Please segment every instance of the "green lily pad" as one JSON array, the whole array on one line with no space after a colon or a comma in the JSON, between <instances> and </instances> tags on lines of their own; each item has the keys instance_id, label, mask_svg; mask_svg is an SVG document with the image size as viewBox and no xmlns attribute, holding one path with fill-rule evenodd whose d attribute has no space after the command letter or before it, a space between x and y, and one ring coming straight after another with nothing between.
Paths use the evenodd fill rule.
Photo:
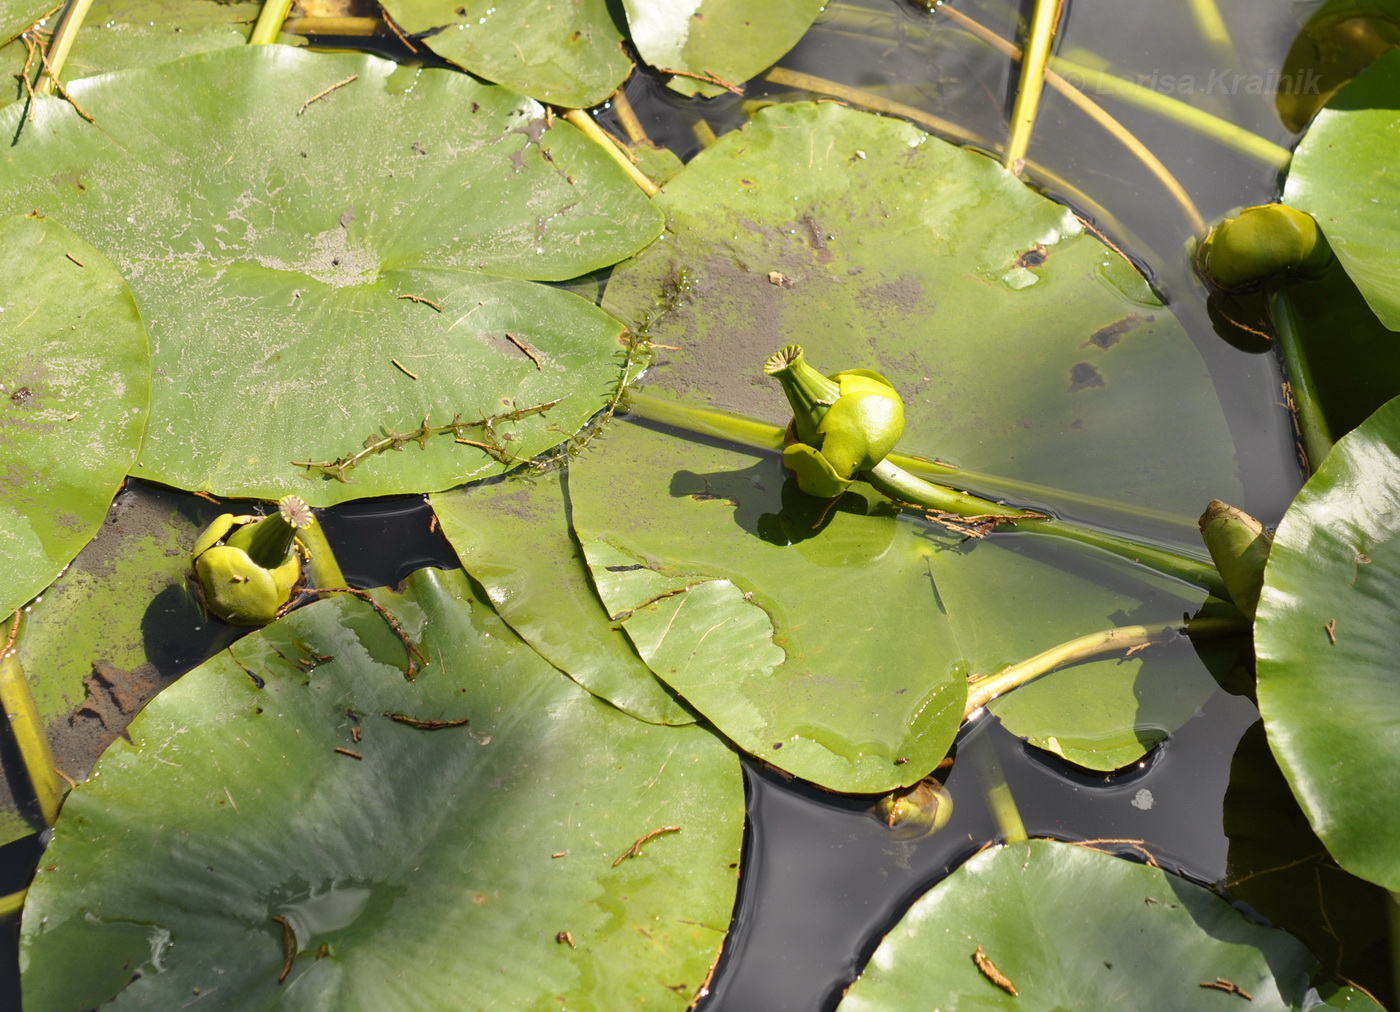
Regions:
<instances>
[{"instance_id":1,"label":"green lily pad","mask_svg":"<svg viewBox=\"0 0 1400 1012\"><path fill-rule=\"evenodd\" d=\"M867 367L890 379L905 401L907 427L899 449L982 472L1195 519L1208 499L1239 489L1231 437L1202 362L1184 330L1127 262L1086 233L1068 209L1035 194L988 158L934 139L905 123L826 103L773 106L696 157L656 198L671 218L665 235L614 272L602 305L626 322L650 320L648 333L663 349L647 392L781 422L791 416L780 391L749 366L785 344L799 343L822 373Z\"/></svg>"},{"instance_id":2,"label":"green lily pad","mask_svg":"<svg viewBox=\"0 0 1400 1012\"><path fill-rule=\"evenodd\" d=\"M1393 268L1394 249L1400 244L1400 181L1394 170L1395 141L1400 132L1400 52L1391 51L1380 57L1341 90L1315 119L1294 155L1282 200L1312 215L1324 231L1336 255L1378 318L1391 330L1400 330L1400 281Z\"/></svg>"},{"instance_id":3,"label":"green lily pad","mask_svg":"<svg viewBox=\"0 0 1400 1012\"><path fill-rule=\"evenodd\" d=\"M833 504L803 495L773 455L678 439L641 426L619 425L569 467L571 518L602 601L651 669L744 750L778 767L833 790L876 793L919 780L945 755L961 718L967 673L990 673L1080 635L1132 621L1171 621L1193 605L1190 590L1149 574L1131 580L1121 563L1048 539L1017 535L969 545L935 526L897 515L897 508L860 483ZM1216 685L1188 644L1173 650L1056 673L993 704L1012 731L1091 769L1114 769L1133 761L1192 716Z\"/></svg>"},{"instance_id":4,"label":"green lily pad","mask_svg":"<svg viewBox=\"0 0 1400 1012\"><path fill-rule=\"evenodd\" d=\"M482 585L499 614L544 657L590 691L636 717L653 723L686 724L695 720L636 655L625 633L613 626L589 576L587 564L569 529L559 472L435 494L431 500L444 532L470 575Z\"/></svg>"},{"instance_id":5,"label":"green lily pad","mask_svg":"<svg viewBox=\"0 0 1400 1012\"><path fill-rule=\"evenodd\" d=\"M19 145L6 149L0 195L13 205L37 207L117 256L148 321L158 382L137 475L188 489L272 499L293 490L315 505L392 492L434 490L492 473L553 446L601 407L618 376L619 324L576 295L520 279L563 280L604 266L648 242L660 227L660 216L615 164L565 123L547 126L542 107L518 94L447 71L401 69L375 58L261 46L217 51L153 68L75 82L70 92L98 122L91 126L60 100L40 100ZM377 454L347 473L334 465L392 431L407 439L455 419L497 422L427 435L404 452ZM12 130L22 109L0 111L0 127ZM345 483L325 476L327 469L294 467L292 461L323 463ZM354 159L346 157L345 137L356 138Z\"/></svg>"},{"instance_id":6,"label":"green lily pad","mask_svg":"<svg viewBox=\"0 0 1400 1012\"><path fill-rule=\"evenodd\" d=\"M644 61L663 72L677 73L668 86L684 95L714 96L726 92L725 82L737 86L775 63L795 45L825 6L823 0L769 0L760 4L735 4L727 0L623 0L631 41Z\"/></svg>"},{"instance_id":7,"label":"green lily pad","mask_svg":"<svg viewBox=\"0 0 1400 1012\"><path fill-rule=\"evenodd\" d=\"M603 103L626 79L633 66L622 47L623 35L606 0L573 0L565 5L546 0L517 0L509 4L493 0L389 0L383 6L405 32L422 37L419 44L481 77L513 88L546 103L571 108L585 108Z\"/></svg>"},{"instance_id":8,"label":"green lily pad","mask_svg":"<svg viewBox=\"0 0 1400 1012\"><path fill-rule=\"evenodd\" d=\"M1068 844L1036 839L981 852L919 899L884 939L838 1008L843 1012L909 1009L914 999L940 1009L1035 1010L1151 1007L1155 1012L1315 1008L1317 997L1308 984L1316 961L1293 937L1254 923L1210 891L1160 870ZM1356 993L1354 1002L1333 1007L1377 1010L1381 1007ZM991 980L998 974L1018 992L1014 997ZM978 953L995 969L979 970Z\"/></svg>"},{"instance_id":9,"label":"green lily pad","mask_svg":"<svg viewBox=\"0 0 1400 1012\"><path fill-rule=\"evenodd\" d=\"M583 1007L685 1009L715 959L732 912L742 834L743 790L739 765L726 745L701 728L666 728L635 721L580 689L517 639L457 571L422 570L409 578L405 595L380 595L432 662L410 683L403 678L404 647L364 602L343 598L314 604L243 640L166 690L131 725L135 745L118 744L101 760L96 777L70 794L26 906L21 957L26 1006L33 1010L149 1007L178 1008L198 990L226 1008L422 1009ZM471 723L434 729L395 721L387 717ZM284 942L294 955L283 984ZM625 860L632 844L660 829Z\"/></svg>"},{"instance_id":10,"label":"green lily pad","mask_svg":"<svg viewBox=\"0 0 1400 1012\"><path fill-rule=\"evenodd\" d=\"M41 591L96 533L140 446L150 393L151 366L146 333L131 293L114 265L93 247L57 223L32 215L0 220L0 275L6 279L0 298L0 506L0 567L6 574L0 615L6 615ZM92 348L102 348L101 363L94 363Z\"/></svg>"},{"instance_id":11,"label":"green lily pad","mask_svg":"<svg viewBox=\"0 0 1400 1012\"><path fill-rule=\"evenodd\" d=\"M1394 638L1400 598L1400 399L1394 399L1338 443L1295 500L1278 528L1268 564L1255 627L1259 703L1272 749L1314 831L1345 870L1393 891L1400 888L1400 686L1396 683Z\"/></svg>"},{"instance_id":12,"label":"green lily pad","mask_svg":"<svg viewBox=\"0 0 1400 1012\"><path fill-rule=\"evenodd\" d=\"M965 690L947 620L940 612L929 578L929 561L940 545L872 493L851 491L832 506L801 494L772 456L687 442L638 426L618 425L569 468L572 522L604 603L651 669L742 748L770 763L835 791L880 792L918 781L945 755L961 719Z\"/></svg>"}]
</instances>

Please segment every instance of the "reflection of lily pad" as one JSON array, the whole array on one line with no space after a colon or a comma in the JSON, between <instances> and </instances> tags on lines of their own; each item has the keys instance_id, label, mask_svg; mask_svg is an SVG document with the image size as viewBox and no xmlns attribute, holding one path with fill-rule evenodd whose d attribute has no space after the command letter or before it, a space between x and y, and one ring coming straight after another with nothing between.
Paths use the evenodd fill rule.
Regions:
<instances>
[{"instance_id":1,"label":"reflection of lily pad","mask_svg":"<svg viewBox=\"0 0 1400 1012\"><path fill-rule=\"evenodd\" d=\"M926 1006L944 1009L1021 1010L1150 1008L1155 1012L1201 1012L1214 1009L1291 1010L1315 1007L1318 996L1308 985L1315 961L1298 942L1282 932L1255 924L1210 891L1161 871L1071 845L1038 840L983 851L919 899L883 941L841 1003L842 1012L904 1012L915 995ZM1355 991L1334 1007L1376 1011L1381 1008Z\"/></svg>"},{"instance_id":2,"label":"reflection of lily pad","mask_svg":"<svg viewBox=\"0 0 1400 1012\"><path fill-rule=\"evenodd\" d=\"M154 68L79 81L70 90L100 125L85 124L65 102L42 99L18 146L8 149L0 194L11 203L39 209L110 251L131 281L151 331L157 383L138 475L183 487L274 498L292 488L315 505L394 491L442 488L508 466L499 459L538 454L601 407L616 376L619 325L581 298L521 279L565 279L612 263L651 239L661 217L612 161L564 123L547 124L542 107L516 93L446 71L400 69L375 57L311 54L275 45L222 50ZM492 431L479 425L456 434L489 447L464 446L444 432L402 452L377 455L348 474L351 485L320 478L304 483L292 460L329 461L360 451L368 434L413 432L425 417L440 427L459 415L463 423L502 415ZM10 131L22 109L0 111L0 127Z\"/></svg>"},{"instance_id":3,"label":"reflection of lily pad","mask_svg":"<svg viewBox=\"0 0 1400 1012\"><path fill-rule=\"evenodd\" d=\"M1293 158L1282 200L1316 217L1342 265L1377 316L1391 331L1400 330L1400 278L1394 268L1394 251L1400 244L1400 222L1395 209L1400 207L1400 181L1395 174L1395 138L1400 129L1400 52L1392 51L1378 59L1339 92L1313 122Z\"/></svg>"},{"instance_id":4,"label":"reflection of lily pad","mask_svg":"<svg viewBox=\"0 0 1400 1012\"><path fill-rule=\"evenodd\" d=\"M648 390L780 422L790 416L776 383L763 383L755 364L784 344L800 343L823 373L854 367L875 369L894 383L907 405L904 451L940 457L969 469L1195 517L1208 499L1238 490L1231 438L1210 381L1189 337L1130 265L1085 232L1067 209L1035 194L989 159L929 137L908 124L826 104L773 106L699 155L656 198L672 219L663 237L614 272L603 306L630 323L673 303L648 329L658 344L681 349L663 353Z\"/></svg>"},{"instance_id":5,"label":"reflection of lily pad","mask_svg":"<svg viewBox=\"0 0 1400 1012\"><path fill-rule=\"evenodd\" d=\"M71 793L27 905L22 959L26 1005L35 1008L180 1008L198 990L224 1008L415 1009L590 1007L685 1008L717 955L734 899L743 815L740 767L729 748L700 728L665 728L636 721L584 692L521 644L485 603L473 598L463 574L424 570L409 578L406 594L384 596L431 662L412 683L402 677L403 646L363 603L344 598L312 605L241 641L161 694L131 727L136 745L115 745L98 766L101 776ZM471 721L436 729L395 721L390 714L421 721ZM617 861L633 844L658 829L633 858ZM283 984L284 941L295 955Z\"/></svg>"},{"instance_id":6,"label":"reflection of lily pad","mask_svg":"<svg viewBox=\"0 0 1400 1012\"><path fill-rule=\"evenodd\" d=\"M1265 575L1255 626L1259 703L1272 748L1314 830L1342 868L1391 890L1400 889L1400 686L1395 677L1395 633L1400 614L1400 400L1395 398L1338 443L1289 508L1277 531Z\"/></svg>"},{"instance_id":7,"label":"reflection of lily pad","mask_svg":"<svg viewBox=\"0 0 1400 1012\"><path fill-rule=\"evenodd\" d=\"M139 450L150 392L150 362L146 334L131 293L113 265L100 252L58 224L32 215L0 221L0 355L0 569L5 575L0 615L6 616L49 584L98 530L109 505ZM102 349L100 369L93 363L93 348Z\"/></svg>"}]
</instances>

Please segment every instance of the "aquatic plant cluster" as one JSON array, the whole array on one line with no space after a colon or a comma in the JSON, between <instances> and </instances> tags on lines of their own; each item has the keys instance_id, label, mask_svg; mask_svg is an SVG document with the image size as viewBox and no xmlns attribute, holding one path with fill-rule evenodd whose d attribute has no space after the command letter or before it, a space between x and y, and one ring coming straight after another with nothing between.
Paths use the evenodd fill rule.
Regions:
<instances>
[{"instance_id":1,"label":"aquatic plant cluster","mask_svg":"<svg viewBox=\"0 0 1400 1012\"><path fill-rule=\"evenodd\" d=\"M1064 765L1106 775L1145 762L1223 690L1255 700L1268 742L1236 772L1273 806L1231 828L1228 879L1211 890L1159 866L1145 842L1029 839L1006 784L988 789L999 835L910 905L829 1007L904 1010L914 992L947 1008L1117 1008L1132 993L1161 1008L1381 1009L1400 861L1400 702L1392 674L1400 578L1400 285L1391 263L1400 232L1393 138L1400 133L1400 4L1329 0L1313 13L1281 68L1197 87L1192 73L1134 75L1055 55L1064 11L1038 0L1000 33L962 10L889 2L676 5L404 0L319 14L282 3L164 4L158 12L2 0L0 57L15 66L0 167L0 434L9 627L0 680L9 725L3 841L49 835L33 884L0 902L21 921L23 1008L704 1008L746 871L744 764L863 799L893 841L947 832L960 728L991 719ZM1191 333L1131 260L1131 230L1032 156L1043 91L1109 132L1176 210L1191 238L1174 269L1199 272L1223 337L1280 356L1303 486L1275 528L1251 516L1230 418ZM1019 76L1003 139L779 63L807 31L955 49ZM393 494L424 496L461 569L418 568L396 587L354 587L321 526L326 507ZM1099 100L1139 107L1286 178L1280 201L1236 210L1209 229L1185 187ZM704 105L763 95L720 137L699 117L691 159L654 144L626 96L640 78ZM1288 151L1205 107L1267 92L1301 143ZM1221 12L1199 0L1192 17L1220 66L1240 66ZM332 35L343 51L311 52L302 43ZM355 38L397 59L343 50Z\"/></svg>"}]
</instances>

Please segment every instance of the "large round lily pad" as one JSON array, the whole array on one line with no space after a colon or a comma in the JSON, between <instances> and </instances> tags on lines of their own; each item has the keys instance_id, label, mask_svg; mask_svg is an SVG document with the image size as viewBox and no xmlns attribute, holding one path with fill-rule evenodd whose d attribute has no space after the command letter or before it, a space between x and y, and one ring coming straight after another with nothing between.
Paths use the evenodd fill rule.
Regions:
<instances>
[{"instance_id":1,"label":"large round lily pad","mask_svg":"<svg viewBox=\"0 0 1400 1012\"><path fill-rule=\"evenodd\" d=\"M1293 158L1282 200L1312 215L1320 224L1336 255L1378 318L1391 330L1400 330L1400 281L1394 269L1394 250L1400 243L1400 180L1395 171L1395 150L1400 141L1400 51L1391 51L1378 59L1342 88L1313 122Z\"/></svg>"},{"instance_id":2,"label":"large round lily pad","mask_svg":"<svg viewBox=\"0 0 1400 1012\"><path fill-rule=\"evenodd\" d=\"M49 584L99 529L110 503L140 447L150 393L150 360L146 332L129 289L112 263L89 244L55 222L31 215L0 220L0 276L6 280L0 295L0 570L6 574L0 612L6 616Z\"/></svg>"},{"instance_id":3,"label":"large round lily pad","mask_svg":"<svg viewBox=\"0 0 1400 1012\"><path fill-rule=\"evenodd\" d=\"M97 122L89 125L61 100L38 101L35 120L0 160L0 198L57 217L114 258L132 284L151 333L156 382L147 437L135 474L188 489L273 498L292 490L318 505L360 496L448 487L545 450L600 408L618 374L619 324L579 297L522 279L565 279L612 263L653 238L661 217L615 164L566 123L550 125L538 103L455 72L404 68L372 57L313 54L266 45L218 51L153 68L76 82L70 91ZM367 439L408 450L376 454L347 472L334 463L362 451ZM408 435L455 420L472 424L407 444ZM0 112L0 125L9 137L22 109ZM308 471L292 461L330 465Z\"/></svg>"},{"instance_id":4,"label":"large round lily pad","mask_svg":"<svg viewBox=\"0 0 1400 1012\"><path fill-rule=\"evenodd\" d=\"M672 219L663 238L615 271L603 305L627 323L652 318L648 331L664 349L648 390L781 422L790 415L778 389L750 365L786 344L799 342L823 372L869 367L890 378L906 402L906 432L899 448L974 470L1195 518L1208 500L1238 490L1233 444L1205 367L1184 330L1131 265L1086 232L1068 209L1035 194L990 159L930 137L905 123L826 103L773 106L696 157L657 197Z\"/></svg>"},{"instance_id":5,"label":"large round lily pad","mask_svg":"<svg viewBox=\"0 0 1400 1012\"><path fill-rule=\"evenodd\" d=\"M919 899L881 944L840 1005L841 1012L901 1012L916 1005L943 1010L1029 1010L1150 1008L1156 1012L1313 1009L1321 1000L1308 984L1316 962L1300 943L1282 932L1253 923L1210 891L1160 870L1071 845L1038 839L984 851ZM1373 1010L1381 1008L1358 993L1331 1007Z\"/></svg>"},{"instance_id":6,"label":"large round lily pad","mask_svg":"<svg viewBox=\"0 0 1400 1012\"><path fill-rule=\"evenodd\" d=\"M1400 685L1394 677L1400 594L1400 399L1394 399L1338 443L1295 500L1278 528L1266 571L1255 628L1259 703L1271 746L1312 827L1342 868L1393 891L1400 888Z\"/></svg>"},{"instance_id":7,"label":"large round lily pad","mask_svg":"<svg viewBox=\"0 0 1400 1012\"><path fill-rule=\"evenodd\" d=\"M665 728L636 721L581 690L522 644L456 572L420 571L409 579L406 594L383 597L431 661L411 683L403 678L404 646L363 602L339 599L310 606L237 643L160 695L131 727L135 745L120 743L104 757L93 780L71 793L25 910L22 956L26 1009L36 1012L104 1007L176 1009L198 996L210 1007L363 1010L563 1007L684 1009L704 979L730 922L742 833L743 793L739 764L725 744L700 728Z\"/></svg>"}]
</instances>

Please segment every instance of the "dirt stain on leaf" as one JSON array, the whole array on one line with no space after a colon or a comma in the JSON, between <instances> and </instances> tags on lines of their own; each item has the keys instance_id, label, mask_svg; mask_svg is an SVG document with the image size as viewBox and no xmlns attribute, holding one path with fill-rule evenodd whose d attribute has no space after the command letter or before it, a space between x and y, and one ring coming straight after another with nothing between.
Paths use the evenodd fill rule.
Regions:
<instances>
[{"instance_id":1,"label":"dirt stain on leaf","mask_svg":"<svg viewBox=\"0 0 1400 1012\"><path fill-rule=\"evenodd\" d=\"M1087 341L1079 347L1084 348L1094 347L1105 350L1119 343L1125 335L1144 323L1150 323L1156 318L1151 315L1144 317L1136 313L1130 313L1123 319L1102 328L1093 333Z\"/></svg>"},{"instance_id":2,"label":"dirt stain on leaf","mask_svg":"<svg viewBox=\"0 0 1400 1012\"><path fill-rule=\"evenodd\" d=\"M1093 387L1103 387L1106 383L1096 367L1090 363L1080 362L1072 366L1070 370L1070 383L1067 391L1072 393Z\"/></svg>"}]
</instances>

